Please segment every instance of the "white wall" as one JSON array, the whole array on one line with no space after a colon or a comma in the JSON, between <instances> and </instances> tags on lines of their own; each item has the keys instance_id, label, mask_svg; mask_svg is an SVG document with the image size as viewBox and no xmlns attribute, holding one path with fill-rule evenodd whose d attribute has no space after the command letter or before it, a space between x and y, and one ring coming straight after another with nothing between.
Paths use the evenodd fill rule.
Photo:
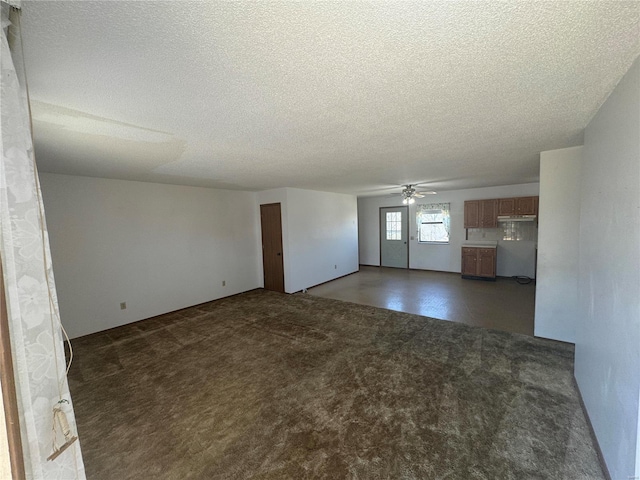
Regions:
<instances>
[{"instance_id":1,"label":"white wall","mask_svg":"<svg viewBox=\"0 0 640 480\"><path fill-rule=\"evenodd\" d=\"M578 276L579 254L580 198L580 177L583 146L540 152L540 191L538 241L538 262L536 288L535 327L534 332L536 336L575 343L575 329L578 318Z\"/></svg>"},{"instance_id":2,"label":"white wall","mask_svg":"<svg viewBox=\"0 0 640 480\"><path fill-rule=\"evenodd\" d=\"M298 291L358 271L359 267L358 258L357 203L356 196L289 188L288 193L288 232L292 270L289 284L290 292Z\"/></svg>"},{"instance_id":3,"label":"white wall","mask_svg":"<svg viewBox=\"0 0 640 480\"><path fill-rule=\"evenodd\" d=\"M40 174L49 231L53 263L63 323L73 338L259 287L259 265L261 261L256 239L259 235L254 193L50 174ZM127 302L127 310L120 310L120 302Z\"/></svg>"},{"instance_id":4,"label":"white wall","mask_svg":"<svg viewBox=\"0 0 640 480\"><path fill-rule=\"evenodd\" d=\"M581 183L578 301L579 305L576 338L575 375L612 479L625 479L637 472L636 461L638 442L640 371L640 60L637 60L585 129Z\"/></svg>"},{"instance_id":5,"label":"white wall","mask_svg":"<svg viewBox=\"0 0 640 480\"><path fill-rule=\"evenodd\" d=\"M358 271L357 201L355 196L349 195L290 188L257 192L257 204L281 203L281 209L283 228L283 252L285 272L285 291L291 293ZM262 264L260 260L260 275L262 280Z\"/></svg>"},{"instance_id":6,"label":"white wall","mask_svg":"<svg viewBox=\"0 0 640 480\"><path fill-rule=\"evenodd\" d=\"M461 247L465 240L464 217L464 200L470 200L538 195L539 183L525 184L450 191L446 191L417 200L415 204L409 206L410 230L409 255L409 268L454 272L461 272ZM358 199L359 262L364 265L380 265L379 214L379 207L402 205L400 196L363 197ZM450 243L446 245L418 244L416 237L415 205L427 203L450 203L451 213L451 228ZM501 276L526 275L534 278L533 259L535 252L535 242L499 242L497 273Z\"/></svg>"}]
</instances>

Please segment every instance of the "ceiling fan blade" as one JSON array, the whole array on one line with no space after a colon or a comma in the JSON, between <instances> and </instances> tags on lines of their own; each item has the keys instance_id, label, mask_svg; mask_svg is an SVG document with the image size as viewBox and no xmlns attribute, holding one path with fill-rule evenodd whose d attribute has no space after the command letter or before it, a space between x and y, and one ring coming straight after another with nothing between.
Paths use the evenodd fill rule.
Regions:
<instances>
[{"instance_id":1,"label":"ceiling fan blade","mask_svg":"<svg viewBox=\"0 0 640 480\"><path fill-rule=\"evenodd\" d=\"M420 192L416 192L415 196L420 195L421 197L427 195L434 195L438 193L434 191L422 191Z\"/></svg>"},{"instance_id":2,"label":"ceiling fan blade","mask_svg":"<svg viewBox=\"0 0 640 480\"><path fill-rule=\"evenodd\" d=\"M404 187L400 193L390 193L387 195L397 196L401 196L406 199L411 198L422 198L426 195L432 195L437 193L434 191L415 191L415 184L407 184L402 186Z\"/></svg>"}]
</instances>

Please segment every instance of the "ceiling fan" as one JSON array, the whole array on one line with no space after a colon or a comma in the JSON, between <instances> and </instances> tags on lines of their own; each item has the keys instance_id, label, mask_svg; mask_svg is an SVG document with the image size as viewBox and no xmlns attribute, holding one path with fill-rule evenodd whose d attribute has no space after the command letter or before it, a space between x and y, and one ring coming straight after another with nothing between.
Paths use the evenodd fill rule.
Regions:
<instances>
[{"instance_id":1,"label":"ceiling fan","mask_svg":"<svg viewBox=\"0 0 640 480\"><path fill-rule=\"evenodd\" d=\"M415 187L419 184L408 184L403 186L401 193L403 199L402 202L404 204L411 204L415 203L415 198L422 198L427 195L433 195L438 192L432 191L416 191Z\"/></svg>"}]
</instances>

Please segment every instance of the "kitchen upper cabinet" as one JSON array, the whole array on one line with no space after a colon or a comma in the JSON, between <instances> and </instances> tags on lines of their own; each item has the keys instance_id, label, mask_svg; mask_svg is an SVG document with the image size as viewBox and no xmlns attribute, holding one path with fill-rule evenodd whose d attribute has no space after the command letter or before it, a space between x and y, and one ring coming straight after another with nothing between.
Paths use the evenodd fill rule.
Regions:
<instances>
[{"instance_id":1,"label":"kitchen upper cabinet","mask_svg":"<svg viewBox=\"0 0 640 480\"><path fill-rule=\"evenodd\" d=\"M499 200L498 215L502 216L506 216L515 215L516 209L516 198L503 198Z\"/></svg>"},{"instance_id":2,"label":"kitchen upper cabinet","mask_svg":"<svg viewBox=\"0 0 640 480\"><path fill-rule=\"evenodd\" d=\"M533 215L537 214L537 203L538 197L530 196L532 197L520 197L516 198L516 208L515 215Z\"/></svg>"},{"instance_id":3,"label":"kitchen upper cabinet","mask_svg":"<svg viewBox=\"0 0 640 480\"><path fill-rule=\"evenodd\" d=\"M497 227L497 216L498 200L494 199L484 200L464 201L464 228L493 228Z\"/></svg>"},{"instance_id":4,"label":"kitchen upper cabinet","mask_svg":"<svg viewBox=\"0 0 640 480\"><path fill-rule=\"evenodd\" d=\"M464 201L464 228L480 228L480 201Z\"/></svg>"},{"instance_id":5,"label":"kitchen upper cabinet","mask_svg":"<svg viewBox=\"0 0 640 480\"><path fill-rule=\"evenodd\" d=\"M502 216L519 215L537 215L538 197L536 196L532 196L526 197L505 198L499 199L498 215Z\"/></svg>"},{"instance_id":6,"label":"kitchen upper cabinet","mask_svg":"<svg viewBox=\"0 0 640 480\"><path fill-rule=\"evenodd\" d=\"M537 215L538 211L538 201L539 197L535 196L528 197L519 197L495 199L464 201L464 228L497 228L498 224L497 219L498 216Z\"/></svg>"},{"instance_id":7,"label":"kitchen upper cabinet","mask_svg":"<svg viewBox=\"0 0 640 480\"><path fill-rule=\"evenodd\" d=\"M497 226L498 200L492 199L490 200L484 200L480 201L480 228L496 228Z\"/></svg>"},{"instance_id":8,"label":"kitchen upper cabinet","mask_svg":"<svg viewBox=\"0 0 640 480\"><path fill-rule=\"evenodd\" d=\"M496 275L496 269L497 257L495 248L462 247L462 253L461 272L463 277L478 277L495 279Z\"/></svg>"}]
</instances>

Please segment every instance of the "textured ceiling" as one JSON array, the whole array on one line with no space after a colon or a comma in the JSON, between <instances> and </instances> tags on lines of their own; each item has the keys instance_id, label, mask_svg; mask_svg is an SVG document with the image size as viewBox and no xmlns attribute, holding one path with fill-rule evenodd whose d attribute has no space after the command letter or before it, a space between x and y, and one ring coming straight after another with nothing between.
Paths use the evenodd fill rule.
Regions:
<instances>
[{"instance_id":1,"label":"textured ceiling","mask_svg":"<svg viewBox=\"0 0 640 480\"><path fill-rule=\"evenodd\" d=\"M286 186L339 192L384 193L386 187L409 182L427 182L428 188L439 190L531 182L538 179L539 151L581 144L583 129L640 52L640 3L635 2L329 2L47 2L23 1L22 23L27 71L33 110L37 160L41 171L158 182L256 190Z\"/></svg>"}]
</instances>

